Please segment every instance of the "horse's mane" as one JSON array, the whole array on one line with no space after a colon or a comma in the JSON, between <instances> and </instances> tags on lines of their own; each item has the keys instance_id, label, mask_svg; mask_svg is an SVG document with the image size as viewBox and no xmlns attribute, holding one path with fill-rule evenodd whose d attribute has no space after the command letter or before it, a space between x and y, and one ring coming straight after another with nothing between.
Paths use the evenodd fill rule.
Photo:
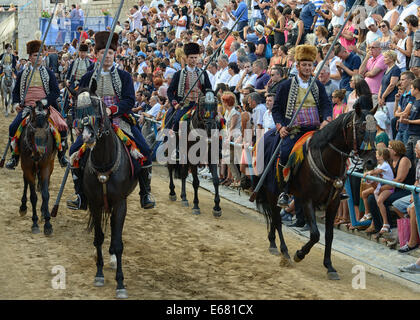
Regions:
<instances>
[{"instance_id":1,"label":"horse's mane","mask_svg":"<svg viewBox=\"0 0 420 320\"><path fill-rule=\"evenodd\" d=\"M310 142L310 147L322 149L327 146L328 143L334 138L347 123L351 113L344 113L346 114L341 114L335 119L329 123L321 130L316 131L313 136Z\"/></svg>"}]
</instances>

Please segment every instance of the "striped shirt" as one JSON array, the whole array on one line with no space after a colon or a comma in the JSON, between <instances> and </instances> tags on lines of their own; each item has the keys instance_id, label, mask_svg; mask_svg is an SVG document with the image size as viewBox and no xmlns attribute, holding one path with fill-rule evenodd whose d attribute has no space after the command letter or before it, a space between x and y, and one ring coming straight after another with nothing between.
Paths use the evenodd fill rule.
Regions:
<instances>
[{"instance_id":1,"label":"striped shirt","mask_svg":"<svg viewBox=\"0 0 420 320\"><path fill-rule=\"evenodd\" d=\"M325 20L321 15L317 13L318 18L317 19L316 23L315 28L319 26L325 26ZM311 1L315 6L317 10L320 9L321 9L321 7L324 2L324 0L311 0Z\"/></svg>"}]
</instances>

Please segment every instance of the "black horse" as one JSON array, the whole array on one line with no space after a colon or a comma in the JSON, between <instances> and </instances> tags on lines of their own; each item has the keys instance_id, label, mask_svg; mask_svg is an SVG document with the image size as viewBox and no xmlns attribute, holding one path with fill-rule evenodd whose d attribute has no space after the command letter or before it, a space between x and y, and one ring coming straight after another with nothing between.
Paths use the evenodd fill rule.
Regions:
<instances>
[{"instance_id":1,"label":"black horse","mask_svg":"<svg viewBox=\"0 0 420 320\"><path fill-rule=\"evenodd\" d=\"M197 171L199 164L208 164L210 170L215 191L213 213L214 217L219 217L223 214L220 207L219 186L219 180L217 170L217 163L220 158L219 146L220 146L218 134L220 127L220 122L217 118L217 106L216 99L213 92L209 90L206 95L200 98L196 109L192 114L189 120L180 122L179 134L181 138L176 139L180 150L179 154L180 160L175 162L168 161L168 167L170 182L169 186L170 190L169 197L170 201L176 201L177 197L175 192L174 175L182 180L181 189L181 201L182 205L188 207L189 205L186 194L186 180L190 169L193 179L194 196L192 214L200 214L199 201L198 196L199 180ZM186 141L187 137L191 137L200 139L202 148L193 149L197 146L198 141ZM217 153L212 155L213 147L217 142ZM182 148L181 143L185 143L186 148ZM195 162L192 158L196 158Z\"/></svg>"},{"instance_id":2,"label":"black horse","mask_svg":"<svg viewBox=\"0 0 420 320\"><path fill-rule=\"evenodd\" d=\"M42 200L41 210L44 220L44 234L49 237L53 231L50 221L51 217L48 206L49 198L49 188L50 178L54 168L54 160L57 148L49 121L50 112L46 100L36 101L36 106L30 110L30 114L26 125L22 129L21 135L19 141L19 148L21 156L21 167L23 172L24 188L19 212L22 217L27 213L27 190L29 185L30 193L30 199L33 213L32 218L33 223L32 228L32 233L36 234L40 232L38 224L38 219L36 207L37 203L36 185L41 190Z\"/></svg>"},{"instance_id":3,"label":"black horse","mask_svg":"<svg viewBox=\"0 0 420 320\"><path fill-rule=\"evenodd\" d=\"M319 240L320 234L317 227L315 213L316 208L322 208L326 210L325 219L325 241L324 266L328 269L327 274L329 279L338 281L339 277L331 262L331 249L333 238L333 224L340 202L340 195L346 176L346 161L353 154L359 155L363 160L365 165L376 162L374 150L360 151L366 132L366 118L374 122L372 115L367 116L358 108L351 112L341 115L322 129L314 133L309 143L308 151L298 170L291 177L289 192L294 195L295 203L299 203L302 207L306 221L310 228L310 240L294 255L294 261L299 262L308 254L311 249ZM279 254L277 248L275 240L275 230L279 235L282 262L289 266L291 262L287 247L282 234L282 227L280 209L277 205L278 193L272 194L264 184L257 194L257 206L265 216L269 232L268 237L270 244L269 251L274 254Z\"/></svg>"},{"instance_id":4,"label":"black horse","mask_svg":"<svg viewBox=\"0 0 420 320\"><path fill-rule=\"evenodd\" d=\"M116 255L116 273L117 289L116 294L117 298L128 298L127 293L123 282L122 261L123 246L122 235L127 208L127 198L136 187L138 180L132 173L129 155L121 141L114 132L111 122L107 115L105 106L101 99L96 95L96 83L94 80L90 90L81 88L77 96L83 95L92 103L84 108L91 111L84 112L77 104L80 100L76 99L76 106L79 114L85 114L81 122L81 128L84 141L90 149L84 170L83 181L83 186L87 200L90 213L89 229L94 229L94 245L97 251L96 263L97 269L94 285L99 287L104 285L102 245L104 241L103 228L110 214L111 240L109 251L112 260Z\"/></svg>"}]
</instances>

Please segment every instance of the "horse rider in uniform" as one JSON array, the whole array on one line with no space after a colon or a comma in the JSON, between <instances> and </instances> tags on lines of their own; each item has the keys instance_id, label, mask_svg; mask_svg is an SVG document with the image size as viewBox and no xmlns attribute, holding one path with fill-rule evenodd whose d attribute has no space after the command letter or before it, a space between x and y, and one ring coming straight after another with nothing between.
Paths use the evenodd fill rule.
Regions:
<instances>
[{"instance_id":1,"label":"horse rider in uniform","mask_svg":"<svg viewBox=\"0 0 420 320\"><path fill-rule=\"evenodd\" d=\"M137 175L140 187L140 201L142 208L148 209L154 207L155 203L151 195L152 152L150 148L147 144L135 120L132 112L135 102L135 98L134 87L131 75L127 72L119 69L114 61L118 45L118 35L114 32L111 44L104 63L102 73L97 84L97 89L96 94L100 97L107 108L107 114L112 117L113 123L118 125L136 144L141 153L147 159L139 170ZM72 174L76 193L75 198L67 201L68 208L75 210L87 210L87 202L83 190L83 168L72 168ZM110 34L108 30L95 33L95 51L98 61L102 61L108 39ZM96 67L84 75L80 81L79 88L88 88L91 84L92 78L97 71ZM71 147L69 154L71 155L78 151L83 145L83 140L80 134Z\"/></svg>"},{"instance_id":2,"label":"horse rider in uniform","mask_svg":"<svg viewBox=\"0 0 420 320\"><path fill-rule=\"evenodd\" d=\"M4 66L7 65L11 65L13 74L15 74L16 70L17 59L15 55L13 55L12 51L12 47L10 44L6 44L5 48L6 50L7 51L0 55L0 74L3 74Z\"/></svg>"},{"instance_id":3,"label":"horse rider in uniform","mask_svg":"<svg viewBox=\"0 0 420 320\"><path fill-rule=\"evenodd\" d=\"M282 166L286 165L291 151L295 143L306 133L323 127L332 120L332 104L326 92L324 85L317 79L297 116L292 128L288 129L287 127L302 101L312 80L312 74L317 54L317 47L310 45L300 45L296 47L295 58L297 65L298 74L294 77L283 82L279 85L272 110L272 115L276 125L276 129L279 133L282 140L280 150L280 162ZM288 183L286 183L278 200L278 206L283 207L288 207Z\"/></svg>"},{"instance_id":4,"label":"horse rider in uniform","mask_svg":"<svg viewBox=\"0 0 420 320\"><path fill-rule=\"evenodd\" d=\"M13 138L19 126L25 117L29 115L31 108L36 106L36 102L46 98L49 106L55 108L55 110L50 109L51 114L59 115L59 109L57 104L57 100L60 95L57 79L52 71L42 65L42 59L40 57L36 66L35 65L42 42L38 40L34 40L27 43L27 53L29 56L30 67L28 67L18 73L17 78L16 85L13 91L13 97L12 101L18 113L14 120L9 127L9 138ZM65 155L67 147L67 127L58 132L60 132L63 150L58 152L58 156L59 162L62 167L66 167L68 162ZM19 159L19 155L12 155L11 159L6 164L6 168L13 170L17 166ZM28 83L33 67L35 71L25 97L24 96L26 87ZM55 126L58 127L53 117L51 116Z\"/></svg>"},{"instance_id":5,"label":"horse rider in uniform","mask_svg":"<svg viewBox=\"0 0 420 320\"><path fill-rule=\"evenodd\" d=\"M179 122L182 117L197 104L200 97L206 93L206 90L212 88L207 72L202 73L200 78L201 71L197 66L200 52L200 46L196 43L188 43L184 45L184 52L187 58L187 64L185 68L174 73L172 80L167 90L167 95L171 105L165 117L165 128L172 130L177 134L179 130ZM200 77L195 87L194 87L184 103L184 105L180 105L183 99L197 79L199 77Z\"/></svg>"},{"instance_id":6,"label":"horse rider in uniform","mask_svg":"<svg viewBox=\"0 0 420 320\"><path fill-rule=\"evenodd\" d=\"M81 43L79 49L79 57L72 62L69 68L66 76L67 84L71 89L75 89L79 84L82 77L89 71L91 71L91 67L92 63L90 61L88 57L88 45L84 43Z\"/></svg>"}]
</instances>

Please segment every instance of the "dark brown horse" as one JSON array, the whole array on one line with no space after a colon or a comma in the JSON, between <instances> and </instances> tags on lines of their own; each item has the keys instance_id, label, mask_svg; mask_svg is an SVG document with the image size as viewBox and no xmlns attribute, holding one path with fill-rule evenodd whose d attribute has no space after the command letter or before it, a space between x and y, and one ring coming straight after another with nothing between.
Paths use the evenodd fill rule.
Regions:
<instances>
[{"instance_id":1,"label":"dark brown horse","mask_svg":"<svg viewBox=\"0 0 420 320\"><path fill-rule=\"evenodd\" d=\"M374 150L366 151L360 151L366 131L366 118L372 121L371 115L367 116L359 108L354 111L341 115L322 129L315 132L309 143L309 150L299 168L292 176L289 189L295 200L303 209L306 222L310 228L310 239L294 256L294 262L301 262L311 249L319 240L320 234L317 227L315 213L316 208L325 208L325 242L324 265L327 269L328 278L337 281L339 277L331 262L331 250L333 238L333 224L340 202L340 195L346 176L346 162L351 154L356 154L363 158L365 165L376 161ZM269 251L274 254L278 254L275 238L275 230L279 235L282 261L289 265L291 262L287 247L282 234L282 227L280 209L277 205L277 199L280 192L272 193L265 184L257 194L257 206L265 216L269 232L268 237L270 244ZM267 180L275 178L267 176Z\"/></svg>"},{"instance_id":2,"label":"dark brown horse","mask_svg":"<svg viewBox=\"0 0 420 320\"><path fill-rule=\"evenodd\" d=\"M97 269L94 285L99 287L104 285L102 245L104 241L103 227L110 213L111 239L109 251L111 259L116 255L116 279L117 283L116 298L128 298L124 283L124 278L122 270L122 259L123 247L122 234L127 208L127 198L136 187L138 180L132 173L130 159L125 147L112 128L111 122L107 115L105 106L101 99L96 95L96 84L94 80L91 90L81 89L77 95L87 94L90 104L83 108L88 111L81 110L81 105L77 106L79 100L75 99L77 112L84 115L79 128L82 132L83 140L90 148L83 174L83 187L88 203L90 214L89 228L94 230L94 245L97 251L96 263Z\"/></svg>"},{"instance_id":3,"label":"dark brown horse","mask_svg":"<svg viewBox=\"0 0 420 320\"><path fill-rule=\"evenodd\" d=\"M48 121L50 113L46 100L37 102L35 107L31 109L27 125L23 128L19 142L19 148L21 156L21 167L23 172L24 188L20 209L20 215L23 216L27 213L27 190L29 185L30 193L30 199L33 213L32 217L33 223L31 232L35 234L40 232L38 225L38 219L36 207L37 203L36 184L38 179L38 187L41 191L42 199L41 211L44 219L44 234L49 237L53 231L50 221L51 218L48 206L49 196L49 188L50 178L54 168L54 160L57 149L55 141Z\"/></svg>"},{"instance_id":4,"label":"dark brown horse","mask_svg":"<svg viewBox=\"0 0 420 320\"><path fill-rule=\"evenodd\" d=\"M168 167L170 182L169 186L170 190L169 197L170 201L176 201L176 197L174 180L174 172L176 177L181 179L181 201L182 205L188 207L189 205L186 194L186 180L190 169L193 179L194 196L192 213L197 215L201 213L199 206L198 192L199 186L199 180L197 170L199 164L208 164L210 170L215 191L213 213L214 217L219 217L223 214L220 207L219 186L219 179L217 171L217 163L220 158L219 149L219 139L218 134L220 127L220 123L217 118L217 106L213 91L209 91L200 100L196 109L189 120L180 122L179 139L168 140L169 156L176 143L179 147L179 161L173 162L168 159ZM214 152L215 143L218 151ZM188 141L187 137L190 137L192 141ZM183 142L185 147L183 148Z\"/></svg>"}]
</instances>

